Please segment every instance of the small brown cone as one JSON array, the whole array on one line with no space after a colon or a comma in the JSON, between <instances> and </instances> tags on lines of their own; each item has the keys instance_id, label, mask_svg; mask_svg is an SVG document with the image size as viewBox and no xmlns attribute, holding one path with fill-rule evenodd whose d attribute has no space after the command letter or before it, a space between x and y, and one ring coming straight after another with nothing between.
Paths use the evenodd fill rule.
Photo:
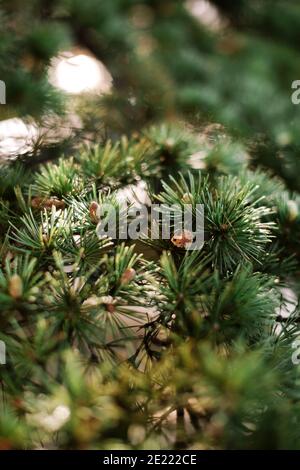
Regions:
<instances>
[{"instance_id":1,"label":"small brown cone","mask_svg":"<svg viewBox=\"0 0 300 470\"><path fill-rule=\"evenodd\" d=\"M186 249L193 241L193 235L190 231L186 230L183 230L182 232L174 234L172 238L171 239L172 244L179 248L183 248Z\"/></svg>"},{"instance_id":2,"label":"small brown cone","mask_svg":"<svg viewBox=\"0 0 300 470\"><path fill-rule=\"evenodd\" d=\"M98 224L99 220L100 220L98 215L98 211L100 207L98 203L96 201L92 201L90 205L89 210L90 217L92 221L94 224Z\"/></svg>"},{"instance_id":3,"label":"small brown cone","mask_svg":"<svg viewBox=\"0 0 300 470\"><path fill-rule=\"evenodd\" d=\"M121 277L121 282L120 280L121 285L125 285L132 281L135 277L136 275L136 271L132 268L127 268L124 272Z\"/></svg>"},{"instance_id":4,"label":"small brown cone","mask_svg":"<svg viewBox=\"0 0 300 470\"><path fill-rule=\"evenodd\" d=\"M115 311L115 305L111 303L112 304L106 304L105 306L106 310L110 313L114 313Z\"/></svg>"},{"instance_id":5,"label":"small brown cone","mask_svg":"<svg viewBox=\"0 0 300 470\"><path fill-rule=\"evenodd\" d=\"M65 202L56 198L46 198L36 197L31 200L31 207L35 209L51 209L53 205L57 209L64 209L65 207Z\"/></svg>"},{"instance_id":6,"label":"small brown cone","mask_svg":"<svg viewBox=\"0 0 300 470\"><path fill-rule=\"evenodd\" d=\"M22 296L23 292L23 283L21 278L18 274L14 274L10 279L9 282L8 289L10 296L14 298L14 299L18 299Z\"/></svg>"}]
</instances>

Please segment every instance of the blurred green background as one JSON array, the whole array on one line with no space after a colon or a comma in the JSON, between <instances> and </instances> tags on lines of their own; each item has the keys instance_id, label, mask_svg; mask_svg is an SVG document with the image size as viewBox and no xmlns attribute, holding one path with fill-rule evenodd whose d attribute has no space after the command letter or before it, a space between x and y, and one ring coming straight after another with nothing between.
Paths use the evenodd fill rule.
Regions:
<instances>
[{"instance_id":1,"label":"blurred green background","mask_svg":"<svg viewBox=\"0 0 300 470\"><path fill-rule=\"evenodd\" d=\"M293 0L278 1L260 0L234 2L227 0L163 0L85 0L32 0L25 2L18 0L2 0L0 8L0 78L5 81L7 88L7 104L0 107L0 118L5 121L17 117L25 118L38 126L39 132L32 153L38 155L44 150L46 156L51 158L75 145L78 137L99 140L108 135L112 137L138 130L147 124L164 120L181 120L199 129L216 122L225 126L226 131L244 143L251 154L253 166L258 163L270 168L287 181L289 188L300 190L299 142L300 107L291 103L292 82L300 77L299 47L300 25L300 3ZM95 67L76 61L79 55L101 62L100 77L97 84ZM2 139L9 134L3 122L0 131ZM60 62L68 59L72 61L67 70ZM6 152L9 146L3 144L1 150L3 157ZM58 139L57 128L66 130Z\"/></svg>"}]
</instances>

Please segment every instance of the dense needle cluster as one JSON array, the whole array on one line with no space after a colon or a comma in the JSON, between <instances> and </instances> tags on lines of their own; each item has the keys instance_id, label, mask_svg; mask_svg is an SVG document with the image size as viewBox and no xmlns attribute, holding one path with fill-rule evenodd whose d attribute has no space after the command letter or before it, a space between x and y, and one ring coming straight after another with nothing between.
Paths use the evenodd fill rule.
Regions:
<instances>
[{"instance_id":1,"label":"dense needle cluster","mask_svg":"<svg viewBox=\"0 0 300 470\"><path fill-rule=\"evenodd\" d=\"M297 152L300 112L291 106L285 86L296 71L294 41L299 35L300 9L292 0L268 9L269 2L210 2L219 13L224 28L217 32L200 23L190 12L190 2L162 1L38 0L19 7L17 1L3 2L1 9L0 71L8 84L8 106L0 108L1 120L15 115L34 117L42 130L51 121L57 131L57 140L40 138L31 151L0 161L0 339L6 347L6 364L0 364L0 449L173 449L300 448L300 371L294 346L299 334L300 203ZM139 195L150 205L190 206L195 220L198 203L204 205L204 243L200 250L188 251L190 233L171 233L169 239L145 239L136 241L102 237L96 231L103 205L109 204L120 212L125 195L131 200L128 208L140 205ZM47 71L52 58L75 42L107 64L115 83L111 93L101 97L88 94L70 99L59 94L48 81ZM61 137L59 125L75 113L80 117L82 126ZM261 102L276 95L278 105L272 110ZM288 29L278 20L289 17L294 26Z\"/></svg>"}]
</instances>

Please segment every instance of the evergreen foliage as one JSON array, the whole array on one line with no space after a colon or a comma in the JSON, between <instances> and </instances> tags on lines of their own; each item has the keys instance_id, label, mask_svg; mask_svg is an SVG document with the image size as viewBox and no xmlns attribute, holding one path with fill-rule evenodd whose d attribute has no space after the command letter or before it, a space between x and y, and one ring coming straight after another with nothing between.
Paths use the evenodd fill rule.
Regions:
<instances>
[{"instance_id":1,"label":"evergreen foliage","mask_svg":"<svg viewBox=\"0 0 300 470\"><path fill-rule=\"evenodd\" d=\"M295 1L209 2L217 8L224 24L217 30L205 26L194 17L183 0L77 0L33 1L4 0L0 7L0 76L7 84L7 105L0 107L1 120L16 115L36 120L42 128L51 116L59 133L59 119L68 119L69 110L79 115L84 126L69 137L50 144L42 139L33 151L0 162L0 340L6 344L7 363L0 366L0 449L182 449L300 449L300 365L293 364L294 344L299 335L300 187L298 151L300 112L290 101L291 82L298 78L296 42L300 31L300 6ZM198 204L204 204L204 244L201 250L190 251L168 239L128 241L97 236L98 209L108 203L120 209L123 196L131 192L129 209L140 205L136 195L141 184L146 188L148 204L190 206L194 220ZM110 94L95 96L90 93L74 98L62 94L49 82L47 73L53 57L72 45L83 46L106 64L114 80Z\"/></svg>"}]
</instances>

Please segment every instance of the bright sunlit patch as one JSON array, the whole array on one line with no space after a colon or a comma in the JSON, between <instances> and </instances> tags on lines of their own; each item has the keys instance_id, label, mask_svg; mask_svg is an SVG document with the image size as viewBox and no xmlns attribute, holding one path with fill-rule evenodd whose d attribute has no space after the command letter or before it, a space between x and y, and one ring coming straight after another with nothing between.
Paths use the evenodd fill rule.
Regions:
<instances>
[{"instance_id":1,"label":"bright sunlit patch","mask_svg":"<svg viewBox=\"0 0 300 470\"><path fill-rule=\"evenodd\" d=\"M70 52L66 52L54 60L50 73L50 81L59 88L69 93L76 94L84 92L106 93L110 90L112 82L112 78L109 72L101 62L90 56L82 53L75 55Z\"/></svg>"},{"instance_id":2,"label":"bright sunlit patch","mask_svg":"<svg viewBox=\"0 0 300 470\"><path fill-rule=\"evenodd\" d=\"M220 29L223 25L224 21L221 17L216 7L207 0L187 0L186 4L188 11L200 21L204 25L210 29L215 30Z\"/></svg>"},{"instance_id":3,"label":"bright sunlit patch","mask_svg":"<svg viewBox=\"0 0 300 470\"><path fill-rule=\"evenodd\" d=\"M38 128L33 124L29 124L25 123L22 119L16 118L0 121L0 156L7 157L27 152L31 150L34 142L38 134Z\"/></svg>"}]
</instances>

